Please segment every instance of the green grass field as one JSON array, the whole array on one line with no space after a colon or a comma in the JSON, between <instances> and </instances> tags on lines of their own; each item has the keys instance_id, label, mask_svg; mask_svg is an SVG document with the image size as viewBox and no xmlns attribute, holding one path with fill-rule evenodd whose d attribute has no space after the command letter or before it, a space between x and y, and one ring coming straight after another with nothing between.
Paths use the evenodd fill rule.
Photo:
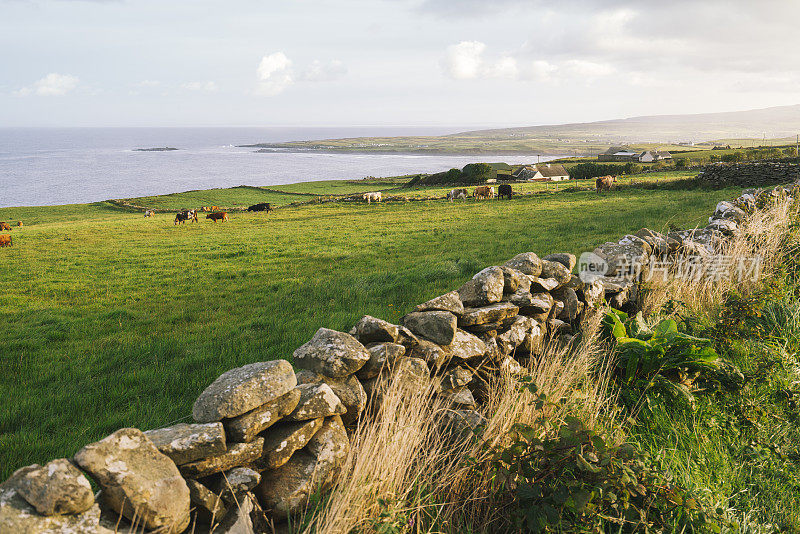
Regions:
<instances>
[{"instance_id":1,"label":"green grass field","mask_svg":"<svg viewBox=\"0 0 800 534\"><path fill-rule=\"evenodd\" d=\"M235 213L229 223L201 222L174 227L171 213L148 219L103 203L54 207L0 209L0 220L25 220L26 227L12 230L15 247L0 249L3 275L0 281L0 374L5 378L0 385L0 463L3 479L20 466L72 454L82 445L126 425L150 429L186 418L194 400L204 387L225 370L254 361L288 357L321 326L346 330L365 313L395 322L415 304L457 287L480 269L524 251L577 253L645 226L656 229L702 224L718 200L736 197L738 191L669 191L630 189L606 193L580 192L520 197L507 201L361 204L343 203L290 207L270 213Z\"/></svg>"}]
</instances>

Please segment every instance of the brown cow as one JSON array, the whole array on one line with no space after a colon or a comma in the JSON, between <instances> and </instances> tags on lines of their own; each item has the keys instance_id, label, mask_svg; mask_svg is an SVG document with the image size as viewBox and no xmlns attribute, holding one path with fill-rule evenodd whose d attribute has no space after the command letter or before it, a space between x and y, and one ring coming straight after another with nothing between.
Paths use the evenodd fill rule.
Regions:
<instances>
[{"instance_id":1,"label":"brown cow","mask_svg":"<svg viewBox=\"0 0 800 534\"><path fill-rule=\"evenodd\" d=\"M604 189L611 190L612 184L616 182L616 176L607 175L607 176L600 177L596 179L596 189L598 193L602 192Z\"/></svg>"},{"instance_id":2,"label":"brown cow","mask_svg":"<svg viewBox=\"0 0 800 534\"><path fill-rule=\"evenodd\" d=\"M7 231L11 231L11 225L5 222L0 222L0 231L4 231L3 230Z\"/></svg>"},{"instance_id":3,"label":"brown cow","mask_svg":"<svg viewBox=\"0 0 800 534\"><path fill-rule=\"evenodd\" d=\"M0 247L9 247L13 245L13 241L11 236L9 235L0 235Z\"/></svg>"},{"instance_id":4,"label":"brown cow","mask_svg":"<svg viewBox=\"0 0 800 534\"><path fill-rule=\"evenodd\" d=\"M473 197L477 199L484 198L494 198L494 188L489 186L479 186L474 189L473 193Z\"/></svg>"},{"instance_id":5,"label":"brown cow","mask_svg":"<svg viewBox=\"0 0 800 534\"><path fill-rule=\"evenodd\" d=\"M18 221L17 224L17 226L21 228L22 227L24 226L22 221Z\"/></svg>"},{"instance_id":6,"label":"brown cow","mask_svg":"<svg viewBox=\"0 0 800 534\"><path fill-rule=\"evenodd\" d=\"M211 206L209 209L210 212L217 212L222 211L220 210L222 209L217 206Z\"/></svg>"},{"instance_id":7,"label":"brown cow","mask_svg":"<svg viewBox=\"0 0 800 534\"><path fill-rule=\"evenodd\" d=\"M215 224L217 220L221 220L223 222L228 222L228 216L227 212L218 212L216 213L212 213L206 216L206 219L211 219Z\"/></svg>"}]
</instances>

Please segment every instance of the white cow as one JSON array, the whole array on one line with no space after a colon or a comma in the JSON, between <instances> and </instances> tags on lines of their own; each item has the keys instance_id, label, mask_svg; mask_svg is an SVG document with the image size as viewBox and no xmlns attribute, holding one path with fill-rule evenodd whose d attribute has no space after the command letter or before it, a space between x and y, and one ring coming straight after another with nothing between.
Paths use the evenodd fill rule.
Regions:
<instances>
[{"instance_id":1,"label":"white cow","mask_svg":"<svg viewBox=\"0 0 800 534\"><path fill-rule=\"evenodd\" d=\"M447 195L447 199L451 202L455 199L467 199L467 189L457 188L459 189L454 189L450 191Z\"/></svg>"},{"instance_id":2,"label":"white cow","mask_svg":"<svg viewBox=\"0 0 800 534\"><path fill-rule=\"evenodd\" d=\"M153 217L155 213L153 210L146 210L144 214L145 219L146 218Z\"/></svg>"},{"instance_id":3,"label":"white cow","mask_svg":"<svg viewBox=\"0 0 800 534\"><path fill-rule=\"evenodd\" d=\"M382 193L380 192L371 192L363 194L363 199L369 204L373 201L378 202L382 201Z\"/></svg>"}]
</instances>

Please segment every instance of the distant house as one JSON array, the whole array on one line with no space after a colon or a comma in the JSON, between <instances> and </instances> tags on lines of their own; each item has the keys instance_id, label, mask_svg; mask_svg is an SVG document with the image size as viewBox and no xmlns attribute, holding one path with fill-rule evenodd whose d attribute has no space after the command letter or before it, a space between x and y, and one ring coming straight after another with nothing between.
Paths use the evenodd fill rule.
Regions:
<instances>
[{"instance_id":1,"label":"distant house","mask_svg":"<svg viewBox=\"0 0 800 534\"><path fill-rule=\"evenodd\" d=\"M669 159L673 159L670 153L666 151L645 151L638 155L638 161L644 163L654 162Z\"/></svg>"},{"instance_id":2,"label":"distant house","mask_svg":"<svg viewBox=\"0 0 800 534\"><path fill-rule=\"evenodd\" d=\"M553 164L545 163L534 165L525 165L521 166L514 171L513 176L516 180L539 181L558 181L569 180L569 174L563 166L559 164Z\"/></svg>"},{"instance_id":3,"label":"distant house","mask_svg":"<svg viewBox=\"0 0 800 534\"><path fill-rule=\"evenodd\" d=\"M598 156L598 161L608 161L621 162L638 161L639 153L631 150L625 147L612 147Z\"/></svg>"}]
</instances>

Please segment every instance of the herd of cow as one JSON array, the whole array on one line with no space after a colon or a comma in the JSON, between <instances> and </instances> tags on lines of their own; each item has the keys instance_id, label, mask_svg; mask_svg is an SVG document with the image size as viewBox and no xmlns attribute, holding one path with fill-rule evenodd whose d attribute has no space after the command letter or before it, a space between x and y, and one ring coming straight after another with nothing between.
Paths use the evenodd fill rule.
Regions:
<instances>
[{"instance_id":1,"label":"herd of cow","mask_svg":"<svg viewBox=\"0 0 800 534\"><path fill-rule=\"evenodd\" d=\"M216 223L218 221L225 222L229 221L228 213L215 206L207 207L205 206L199 209L187 210L183 210L177 213L174 221L174 225L186 223L187 221L198 222L198 212L211 212L206 217L206 219ZM269 212L274 210L270 203L258 203L247 208L247 211L254 212ZM145 219L155 215L155 210L146 210L144 214Z\"/></svg>"},{"instance_id":2,"label":"herd of cow","mask_svg":"<svg viewBox=\"0 0 800 534\"><path fill-rule=\"evenodd\" d=\"M13 246L13 240L11 235L6 234L4 235L0 235L0 247L8 247ZM0 231L11 231L12 227L11 223L0 221ZM20 228L24 226L22 221L17 221L15 226Z\"/></svg>"}]
</instances>

